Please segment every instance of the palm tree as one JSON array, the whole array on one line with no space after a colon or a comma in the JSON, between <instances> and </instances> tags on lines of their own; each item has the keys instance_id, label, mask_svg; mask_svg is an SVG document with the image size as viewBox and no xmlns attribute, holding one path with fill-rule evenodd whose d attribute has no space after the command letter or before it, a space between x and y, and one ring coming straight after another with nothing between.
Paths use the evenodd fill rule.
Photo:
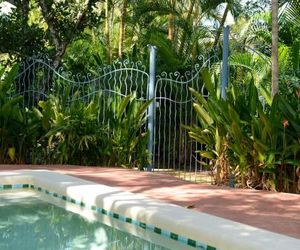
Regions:
<instances>
[{"instance_id":1,"label":"palm tree","mask_svg":"<svg viewBox=\"0 0 300 250\"><path fill-rule=\"evenodd\" d=\"M281 8L282 6L283 8L283 10L280 17L280 20L286 20L298 28L300 28L300 2L297 0L281 0L279 3Z\"/></svg>"},{"instance_id":2,"label":"palm tree","mask_svg":"<svg viewBox=\"0 0 300 250\"><path fill-rule=\"evenodd\" d=\"M278 21L278 14L279 4L278 0L272 0L272 7L271 5L272 11L272 79L271 94L272 98L276 95L278 91L279 74L279 70L278 51L278 32L279 28Z\"/></svg>"},{"instance_id":3,"label":"palm tree","mask_svg":"<svg viewBox=\"0 0 300 250\"><path fill-rule=\"evenodd\" d=\"M187 14L186 21L189 25L193 21L192 19L192 15L196 2L196 0L192 0L190 3L189 8ZM187 31L185 30L183 30L183 34L181 39L179 51L179 54L182 55L183 53L185 42L187 38Z\"/></svg>"},{"instance_id":4,"label":"palm tree","mask_svg":"<svg viewBox=\"0 0 300 250\"><path fill-rule=\"evenodd\" d=\"M168 38L171 42L172 40L173 42L174 36L175 23L174 23L175 21L174 14L171 12L168 17ZM175 8L175 0L170 0L170 6L173 8Z\"/></svg>"},{"instance_id":5,"label":"palm tree","mask_svg":"<svg viewBox=\"0 0 300 250\"><path fill-rule=\"evenodd\" d=\"M120 22L119 35L119 44L118 57L121 58L122 58L123 54L124 46L125 37L126 21L127 14L128 0L123 0L121 10Z\"/></svg>"},{"instance_id":6,"label":"palm tree","mask_svg":"<svg viewBox=\"0 0 300 250\"><path fill-rule=\"evenodd\" d=\"M220 23L219 29L217 31L214 43L214 47L217 46L218 43L223 29L225 24L226 19L229 11L230 11L230 3L228 2L226 3L226 7L225 9L221 20Z\"/></svg>"},{"instance_id":7,"label":"palm tree","mask_svg":"<svg viewBox=\"0 0 300 250\"><path fill-rule=\"evenodd\" d=\"M110 0L106 0L105 5L105 23L104 36L106 40L107 54L107 63L110 64L111 62L111 51L110 34L110 15L111 17L110 8Z\"/></svg>"}]
</instances>

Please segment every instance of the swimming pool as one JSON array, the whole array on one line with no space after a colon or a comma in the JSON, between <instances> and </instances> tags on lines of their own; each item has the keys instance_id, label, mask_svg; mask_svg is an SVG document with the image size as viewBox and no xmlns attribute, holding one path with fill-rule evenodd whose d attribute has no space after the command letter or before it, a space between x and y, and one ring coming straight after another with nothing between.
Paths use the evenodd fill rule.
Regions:
<instances>
[{"instance_id":1,"label":"swimming pool","mask_svg":"<svg viewBox=\"0 0 300 250\"><path fill-rule=\"evenodd\" d=\"M75 213L74 208L72 212L56 205L50 203L41 195L33 192L15 191L0 191L0 250L23 249L23 250L46 249L53 249L57 250L70 249L105 249L109 250L120 249L136 250L141 249L167 250L170 249L137 236L100 222L98 218L85 217ZM182 247L173 245L173 247L179 249ZM165 245L169 244L166 241Z\"/></svg>"},{"instance_id":2,"label":"swimming pool","mask_svg":"<svg viewBox=\"0 0 300 250\"><path fill-rule=\"evenodd\" d=\"M68 210L79 209L78 213L82 216L88 215L88 216L114 228L133 235L151 242L159 246L171 249L177 249L226 250L266 250L299 249L300 240L280 234L278 234L208 214L194 211L175 205L148 198L144 196L123 191L117 188L111 187L101 184L46 170L18 170L16 171L4 171L0 172L0 190L19 190L25 193L32 192L52 199L56 202L63 203L58 205ZM126 228L122 229L125 224ZM153 239L151 235L155 236Z\"/></svg>"}]
</instances>

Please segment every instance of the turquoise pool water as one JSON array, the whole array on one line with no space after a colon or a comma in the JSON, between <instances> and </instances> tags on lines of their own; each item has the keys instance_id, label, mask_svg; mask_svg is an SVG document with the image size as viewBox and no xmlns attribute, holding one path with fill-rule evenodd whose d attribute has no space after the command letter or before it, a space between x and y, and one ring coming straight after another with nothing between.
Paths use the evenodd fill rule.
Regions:
<instances>
[{"instance_id":1,"label":"turquoise pool water","mask_svg":"<svg viewBox=\"0 0 300 250\"><path fill-rule=\"evenodd\" d=\"M98 249L117 250L121 249L128 250L166 250L168 249L135 236L104 224L98 221L90 221L77 214L67 211L65 209L33 197L15 198L9 195L5 196L0 196L0 250L37 250L47 249L51 250L72 249Z\"/></svg>"}]
</instances>

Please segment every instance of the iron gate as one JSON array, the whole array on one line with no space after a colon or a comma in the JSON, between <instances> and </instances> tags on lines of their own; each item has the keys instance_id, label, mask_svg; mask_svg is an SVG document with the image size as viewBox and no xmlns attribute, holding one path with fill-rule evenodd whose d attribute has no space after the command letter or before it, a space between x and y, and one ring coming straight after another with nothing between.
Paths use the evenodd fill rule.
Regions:
<instances>
[{"instance_id":1,"label":"iron gate","mask_svg":"<svg viewBox=\"0 0 300 250\"><path fill-rule=\"evenodd\" d=\"M203 150L203 146L189 139L187 132L181 126L182 124L189 125L197 123L196 116L193 110L193 99L188 88L193 88L207 98L208 94L204 87L201 76L201 69L210 67L219 61L216 55L200 56L197 63L192 70L181 74L179 72L156 75L150 62L149 74L141 62L117 61L110 65L104 66L98 69L95 75L90 74L83 76L79 74L75 75L61 68L57 70L53 68L51 60L45 56L30 58L21 65L21 70L15 81L15 95L24 95L24 106L36 106L40 100L44 100L51 95L67 95L69 102L74 101L74 95L81 100L88 102L98 97L101 92L103 109L99 111L99 125L105 122L106 102L109 103L109 98L119 98L135 92L138 100L143 101L153 98L153 104L149 107L148 114L152 119L148 119L148 128L152 128L148 150L152 153L150 169L154 171L164 171L192 181L211 182L211 176L208 170L204 168L196 151ZM155 54L152 53L152 66L155 62Z\"/></svg>"}]
</instances>

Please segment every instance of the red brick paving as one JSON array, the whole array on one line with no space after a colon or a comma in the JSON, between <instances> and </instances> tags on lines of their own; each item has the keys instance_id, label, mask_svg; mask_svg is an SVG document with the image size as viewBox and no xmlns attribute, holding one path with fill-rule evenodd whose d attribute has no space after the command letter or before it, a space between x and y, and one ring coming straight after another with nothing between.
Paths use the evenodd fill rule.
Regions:
<instances>
[{"instance_id":1,"label":"red brick paving","mask_svg":"<svg viewBox=\"0 0 300 250\"><path fill-rule=\"evenodd\" d=\"M46 169L74 176L110 186L114 186L126 191L136 193L140 193L151 198L157 199L182 206L195 205L193 209L260 228L294 237L300 239L300 195L251 190L233 189L202 184L194 184L165 174L159 173L137 172L138 171L116 168L64 166L39 166L17 165L0 165L0 171L4 170L23 169Z\"/></svg>"}]
</instances>

